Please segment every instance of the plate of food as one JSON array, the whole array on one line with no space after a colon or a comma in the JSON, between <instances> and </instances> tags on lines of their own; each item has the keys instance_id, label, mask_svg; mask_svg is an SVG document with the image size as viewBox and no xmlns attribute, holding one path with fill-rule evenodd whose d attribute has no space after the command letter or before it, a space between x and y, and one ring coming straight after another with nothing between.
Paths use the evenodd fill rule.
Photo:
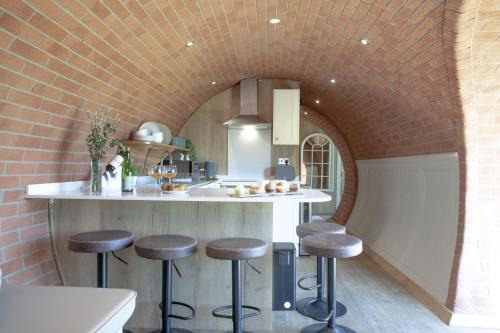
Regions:
<instances>
[{"instance_id":1,"label":"plate of food","mask_svg":"<svg viewBox=\"0 0 500 333\"><path fill-rule=\"evenodd\" d=\"M270 196L271 195L275 196L284 195L302 195L303 193L300 188L300 186L296 183L291 183L281 182L281 181L276 183L273 188L271 183L267 184L266 187L266 192L268 192Z\"/></svg>"},{"instance_id":2,"label":"plate of food","mask_svg":"<svg viewBox=\"0 0 500 333\"><path fill-rule=\"evenodd\" d=\"M169 194L176 194L178 195L183 194L187 194L189 190L187 188L186 184L163 184L162 183L161 188L162 193Z\"/></svg>"},{"instance_id":3,"label":"plate of food","mask_svg":"<svg viewBox=\"0 0 500 333\"><path fill-rule=\"evenodd\" d=\"M242 185L237 185L232 193L229 193L230 196L241 198L248 197L262 196L266 196L266 193L258 186L252 186L248 188Z\"/></svg>"},{"instance_id":4,"label":"plate of food","mask_svg":"<svg viewBox=\"0 0 500 333\"><path fill-rule=\"evenodd\" d=\"M280 182L270 182L263 186L260 184L255 185L257 186L246 187L242 185L237 185L233 192L229 193L230 196L241 198L263 196L274 196L297 195L302 195L303 193L298 185L294 183L288 184L289 183L278 181Z\"/></svg>"}]
</instances>

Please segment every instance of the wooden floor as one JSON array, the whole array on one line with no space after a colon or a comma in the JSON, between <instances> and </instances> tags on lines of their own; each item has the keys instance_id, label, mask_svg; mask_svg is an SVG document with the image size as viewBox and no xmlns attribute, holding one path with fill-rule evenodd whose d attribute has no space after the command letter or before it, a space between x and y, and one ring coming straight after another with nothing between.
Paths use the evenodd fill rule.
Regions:
<instances>
[{"instance_id":1,"label":"wooden floor","mask_svg":"<svg viewBox=\"0 0 500 333\"><path fill-rule=\"evenodd\" d=\"M338 276L338 300L342 302L347 306L348 312L345 316L339 319L338 323L349 327L360 333L495 333L499 333L500 331L465 328L448 327L400 285L383 271L378 265L365 255L348 260L339 260L337 268ZM316 322L295 312L288 311L284 312L273 312L273 332L280 333L299 333L303 327ZM298 277L315 273L315 257L301 257L298 261ZM314 296L314 292L306 292L298 289L298 299L308 295ZM133 333L146 333L151 329L133 329ZM198 333L210 333L215 331L194 331ZM257 318L250 318L246 320L260 320Z\"/></svg>"}]
</instances>

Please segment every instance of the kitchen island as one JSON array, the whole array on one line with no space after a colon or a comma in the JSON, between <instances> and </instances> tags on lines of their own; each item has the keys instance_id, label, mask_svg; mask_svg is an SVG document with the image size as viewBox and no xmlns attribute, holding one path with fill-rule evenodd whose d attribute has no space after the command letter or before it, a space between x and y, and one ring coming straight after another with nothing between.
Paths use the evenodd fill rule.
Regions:
<instances>
[{"instance_id":1,"label":"kitchen island","mask_svg":"<svg viewBox=\"0 0 500 333\"><path fill-rule=\"evenodd\" d=\"M49 199L49 220L53 250L58 270L63 284L71 286L96 286L96 255L68 252L67 241L72 234L94 230L121 229L133 232L137 239L155 234L182 234L198 239L198 253L191 257L177 261L182 278L174 274L174 300L189 303L198 311L192 321L175 321L175 326L194 329L224 330L231 328L231 321L212 317L211 312L215 307L231 303L231 266L229 262L210 259L205 254L205 244L214 239L226 237L253 237L267 241L269 245L267 256L251 262L261 271L261 275L245 266L243 271L244 285L244 303L260 307L262 311L260 320L245 320L245 330L272 331L272 242L297 242L295 227L299 221L299 202L322 202L331 200L330 196L316 190L303 190L303 194L238 198L228 195L229 189L196 187L191 189L187 194L163 194L151 185L144 185L132 194L114 190L104 191L98 195L93 195L88 192L85 181L53 184L29 185L26 189L26 199ZM136 310L128 324L131 327L160 327L160 313L158 306L161 299L161 263L139 258L132 247L117 253L128 262L128 266L110 257L108 271L109 287L135 289L138 293Z\"/></svg>"}]
</instances>

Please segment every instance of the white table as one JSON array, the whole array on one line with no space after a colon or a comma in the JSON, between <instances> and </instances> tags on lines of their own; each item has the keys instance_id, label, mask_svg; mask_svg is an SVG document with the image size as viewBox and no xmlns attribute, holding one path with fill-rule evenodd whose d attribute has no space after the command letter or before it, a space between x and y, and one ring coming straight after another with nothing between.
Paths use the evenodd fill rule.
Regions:
<instances>
[{"instance_id":1,"label":"white table","mask_svg":"<svg viewBox=\"0 0 500 333\"><path fill-rule=\"evenodd\" d=\"M17 333L35 332L40 333L70 332L75 333L116 333L121 332L123 327L134 311L136 296L136 291L121 289L109 289L65 287L17 286L0 287L0 332Z\"/></svg>"}]
</instances>

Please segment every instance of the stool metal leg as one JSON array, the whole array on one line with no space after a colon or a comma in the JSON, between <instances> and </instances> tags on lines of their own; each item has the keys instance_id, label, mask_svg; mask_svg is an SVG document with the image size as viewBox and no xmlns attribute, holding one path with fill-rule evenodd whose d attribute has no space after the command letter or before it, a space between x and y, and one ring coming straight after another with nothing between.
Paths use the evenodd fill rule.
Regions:
<instances>
[{"instance_id":1,"label":"stool metal leg","mask_svg":"<svg viewBox=\"0 0 500 333\"><path fill-rule=\"evenodd\" d=\"M336 325L336 306L334 306L336 303L336 258L328 258L328 282L328 302L327 300L328 307L328 313L332 313L328 321L326 326L323 324L314 324L306 327L300 332L305 333L356 333L355 331L347 327L340 325Z\"/></svg>"},{"instance_id":2,"label":"stool metal leg","mask_svg":"<svg viewBox=\"0 0 500 333\"><path fill-rule=\"evenodd\" d=\"M249 333L242 330L242 323L244 319L257 316L261 313L260 309L254 306L247 305L243 305L242 289L241 262L240 260L232 260L232 304L219 307L212 311L213 316L221 318L232 319L233 323L233 328L232 332L241 333ZM219 313L229 309L233 312L229 315ZM243 313L243 309L252 310L252 311L245 314Z\"/></svg>"},{"instance_id":3,"label":"stool metal leg","mask_svg":"<svg viewBox=\"0 0 500 333\"><path fill-rule=\"evenodd\" d=\"M242 332L242 299L241 276L241 262L238 260L232 260L232 303L233 325L233 332L240 333Z\"/></svg>"},{"instance_id":4,"label":"stool metal leg","mask_svg":"<svg viewBox=\"0 0 500 333\"><path fill-rule=\"evenodd\" d=\"M320 286L317 291L317 298L324 298L324 271L323 264L324 262L323 257L317 257L317 273L318 275L317 280L317 284L320 285Z\"/></svg>"},{"instance_id":5,"label":"stool metal leg","mask_svg":"<svg viewBox=\"0 0 500 333\"><path fill-rule=\"evenodd\" d=\"M171 329L171 320L169 316L171 314L172 304L172 263L169 259L162 262L163 269L162 290L162 333L170 333Z\"/></svg>"},{"instance_id":6,"label":"stool metal leg","mask_svg":"<svg viewBox=\"0 0 500 333\"><path fill-rule=\"evenodd\" d=\"M324 257L317 257L316 259L317 272L316 276L317 280L317 297L308 297L301 299L297 301L296 310L303 315L308 316L305 312L306 305L309 314L313 314L316 318L322 317L326 317L328 313L327 304L325 296L324 266ZM338 318L345 315L347 311L346 306L340 302L336 302L336 317Z\"/></svg>"},{"instance_id":7,"label":"stool metal leg","mask_svg":"<svg viewBox=\"0 0 500 333\"><path fill-rule=\"evenodd\" d=\"M336 259L328 258L328 313L332 312L327 327L335 329L336 310L334 306L336 299Z\"/></svg>"},{"instance_id":8,"label":"stool metal leg","mask_svg":"<svg viewBox=\"0 0 500 333\"><path fill-rule=\"evenodd\" d=\"M191 331L179 328L171 328L171 318L175 318L184 320L191 319L194 315L194 309L189 306L179 302L172 302L172 271L172 260L163 260L162 263L162 300L161 307L162 326L161 330L156 330L150 333L191 333ZM177 304L188 307L189 309L193 311L193 315L189 317L184 317L172 314L172 304Z\"/></svg>"},{"instance_id":9,"label":"stool metal leg","mask_svg":"<svg viewBox=\"0 0 500 333\"><path fill-rule=\"evenodd\" d=\"M97 256L97 284L98 288L107 288L107 253L98 253Z\"/></svg>"}]
</instances>

